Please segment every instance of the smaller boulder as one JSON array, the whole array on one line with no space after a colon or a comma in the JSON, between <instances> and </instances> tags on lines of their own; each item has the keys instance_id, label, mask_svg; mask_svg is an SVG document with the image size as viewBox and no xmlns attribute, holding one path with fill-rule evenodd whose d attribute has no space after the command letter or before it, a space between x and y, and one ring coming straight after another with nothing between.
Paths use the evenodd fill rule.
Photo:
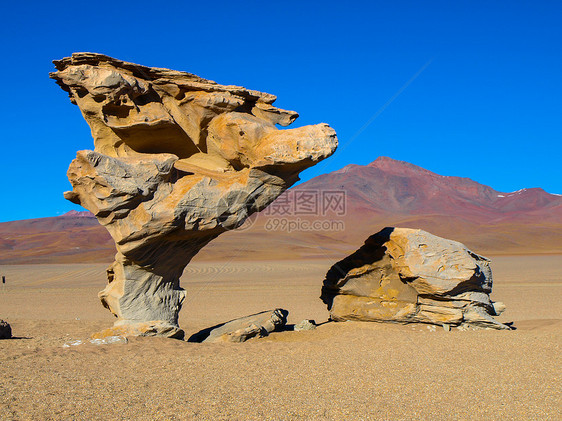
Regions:
<instances>
[{"instance_id":1,"label":"smaller boulder","mask_svg":"<svg viewBox=\"0 0 562 421\"><path fill-rule=\"evenodd\" d=\"M314 320L310 320L307 319L303 320L294 326L294 331L301 331L312 330L316 329L316 324Z\"/></svg>"},{"instance_id":2,"label":"smaller boulder","mask_svg":"<svg viewBox=\"0 0 562 421\"><path fill-rule=\"evenodd\" d=\"M11 339L12 337L12 333L11 326L5 321L4 320L0 320L0 339Z\"/></svg>"},{"instance_id":3,"label":"smaller boulder","mask_svg":"<svg viewBox=\"0 0 562 421\"><path fill-rule=\"evenodd\" d=\"M232 342L239 343L255 337L258 338L264 337L286 325L288 312L287 310L279 309L266 311L241 318L232 320L223 324L209 328L192 335L189 339L190 342L212 343L223 342Z\"/></svg>"},{"instance_id":4,"label":"smaller boulder","mask_svg":"<svg viewBox=\"0 0 562 421\"><path fill-rule=\"evenodd\" d=\"M321 298L327 304L331 319L335 321L357 320L362 321L405 323L419 322L443 326L446 330L453 326L467 325L475 327L510 330L510 326L493 319L505 309L505 304L491 300L489 295L492 291L492 275L489 259L472 252L461 243L436 236L421 230L388 227L369 237L361 248L332 267L327 274L323 285Z\"/></svg>"}]
</instances>

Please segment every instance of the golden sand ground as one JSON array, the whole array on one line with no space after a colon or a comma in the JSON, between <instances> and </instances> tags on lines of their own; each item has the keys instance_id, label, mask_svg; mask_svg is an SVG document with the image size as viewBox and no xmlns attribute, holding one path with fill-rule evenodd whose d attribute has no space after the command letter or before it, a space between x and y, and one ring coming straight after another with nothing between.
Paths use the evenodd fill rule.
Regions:
<instances>
[{"instance_id":1,"label":"golden sand ground","mask_svg":"<svg viewBox=\"0 0 562 421\"><path fill-rule=\"evenodd\" d=\"M508 305L500 320L516 322L517 331L431 331L424 325L406 326L352 322L324 324L314 331L273 333L270 337L241 344L198 344L155 338L137 338L124 345L83 345L63 349L64 342L82 338L113 323L111 314L101 307L96 295L104 285L104 264L67 265L0 266L0 274L7 275L7 287L0 291L0 317L11 323L16 340L0 341L0 419L313 419L560 419L562 319L562 256L493 257L494 287L492 297ZM208 326L270 308L283 307L290 311L289 324L309 317L323 323L329 314L318 298L323 277L333 260L192 263L181 280L188 293L179 324L190 334Z\"/></svg>"}]
</instances>

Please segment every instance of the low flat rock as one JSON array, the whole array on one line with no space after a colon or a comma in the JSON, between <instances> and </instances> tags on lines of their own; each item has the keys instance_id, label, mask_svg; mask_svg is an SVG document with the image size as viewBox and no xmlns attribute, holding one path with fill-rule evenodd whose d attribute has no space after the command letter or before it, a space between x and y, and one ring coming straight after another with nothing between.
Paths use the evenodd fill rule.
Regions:
<instances>
[{"instance_id":1,"label":"low flat rock","mask_svg":"<svg viewBox=\"0 0 562 421\"><path fill-rule=\"evenodd\" d=\"M255 337L260 338L268 335L275 330L279 329L285 325L287 320L288 311L281 309L275 309L232 320L223 324L209 328L192 335L189 339L190 342L215 343L220 342L232 342L239 343Z\"/></svg>"},{"instance_id":2,"label":"low flat rock","mask_svg":"<svg viewBox=\"0 0 562 421\"><path fill-rule=\"evenodd\" d=\"M329 270L324 281L321 298L328 306L331 319L337 321L353 320L404 323L418 322L446 326L468 325L498 329L510 329L510 327L495 320L493 316L499 315L506 307L501 302L493 303L489 296L492 290L492 274L489 260L470 251L461 243L436 236L421 230L398 228L386 228L367 239L364 245L354 253L336 264Z\"/></svg>"},{"instance_id":3,"label":"low flat rock","mask_svg":"<svg viewBox=\"0 0 562 421\"><path fill-rule=\"evenodd\" d=\"M0 320L0 339L10 339L12 338L12 334L11 327L6 321L2 320Z\"/></svg>"}]
</instances>

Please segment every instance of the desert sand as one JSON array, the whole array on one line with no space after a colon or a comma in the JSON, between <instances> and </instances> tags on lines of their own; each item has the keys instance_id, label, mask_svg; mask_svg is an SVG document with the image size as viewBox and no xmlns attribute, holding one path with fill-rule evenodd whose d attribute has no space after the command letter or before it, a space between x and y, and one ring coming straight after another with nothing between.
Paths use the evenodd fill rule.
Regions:
<instances>
[{"instance_id":1,"label":"desert sand","mask_svg":"<svg viewBox=\"0 0 562 421\"><path fill-rule=\"evenodd\" d=\"M513 321L518 330L436 331L425 325L400 325L353 322L321 324L316 330L301 332L277 332L264 339L254 339L242 344L200 344L164 338L131 338L127 344L99 345L87 344L63 348L63 344L88 338L91 333L111 325L114 317L100 304L96 293L105 286L105 264L17 265L0 267L0 273L7 277L7 284L0 292L0 317L10 323L16 339L0 341L0 419L307 419L560 419L560 378L562 334L562 255L539 256L491 256L495 282L492 299L505 302L507 309L498 320ZM190 335L201 329L242 316L277 307L288 309L290 325L307 318L326 323L329 314L319 298L323 278L334 260L239 261L226 259L217 262L195 261L187 267L181 281L188 294L180 315L180 325Z\"/></svg>"}]
</instances>

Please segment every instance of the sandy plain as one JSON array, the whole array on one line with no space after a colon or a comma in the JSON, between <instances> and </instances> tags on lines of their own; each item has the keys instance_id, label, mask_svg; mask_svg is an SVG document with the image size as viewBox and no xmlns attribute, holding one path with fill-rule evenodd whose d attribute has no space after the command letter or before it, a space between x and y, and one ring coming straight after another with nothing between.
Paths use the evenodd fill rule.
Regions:
<instances>
[{"instance_id":1,"label":"sandy plain","mask_svg":"<svg viewBox=\"0 0 562 421\"><path fill-rule=\"evenodd\" d=\"M10 323L17 339L0 341L0 419L142 419L270 419L274 420L305 419L337 420L346 419L561 419L562 255L492 256L495 283L492 298L508 305L500 320L514 322L517 330L508 332L488 330L468 331L429 329L424 325L398 325L352 322L323 324L313 331L272 333L269 337L240 344L200 344L161 338L134 338L126 344L100 345L87 344L65 348L61 345L77 339L86 340L91 333L113 324L112 316L97 300L97 292L105 286L104 264L60 264L0 266L0 272L9 282L0 292L0 317ZM192 262L181 281L188 294L179 322L189 335L203 328L266 309L281 307L290 310L289 324L307 318L326 323L328 314L318 297L323 277L334 261L325 259L240 262L225 260L214 262Z\"/></svg>"}]
</instances>

